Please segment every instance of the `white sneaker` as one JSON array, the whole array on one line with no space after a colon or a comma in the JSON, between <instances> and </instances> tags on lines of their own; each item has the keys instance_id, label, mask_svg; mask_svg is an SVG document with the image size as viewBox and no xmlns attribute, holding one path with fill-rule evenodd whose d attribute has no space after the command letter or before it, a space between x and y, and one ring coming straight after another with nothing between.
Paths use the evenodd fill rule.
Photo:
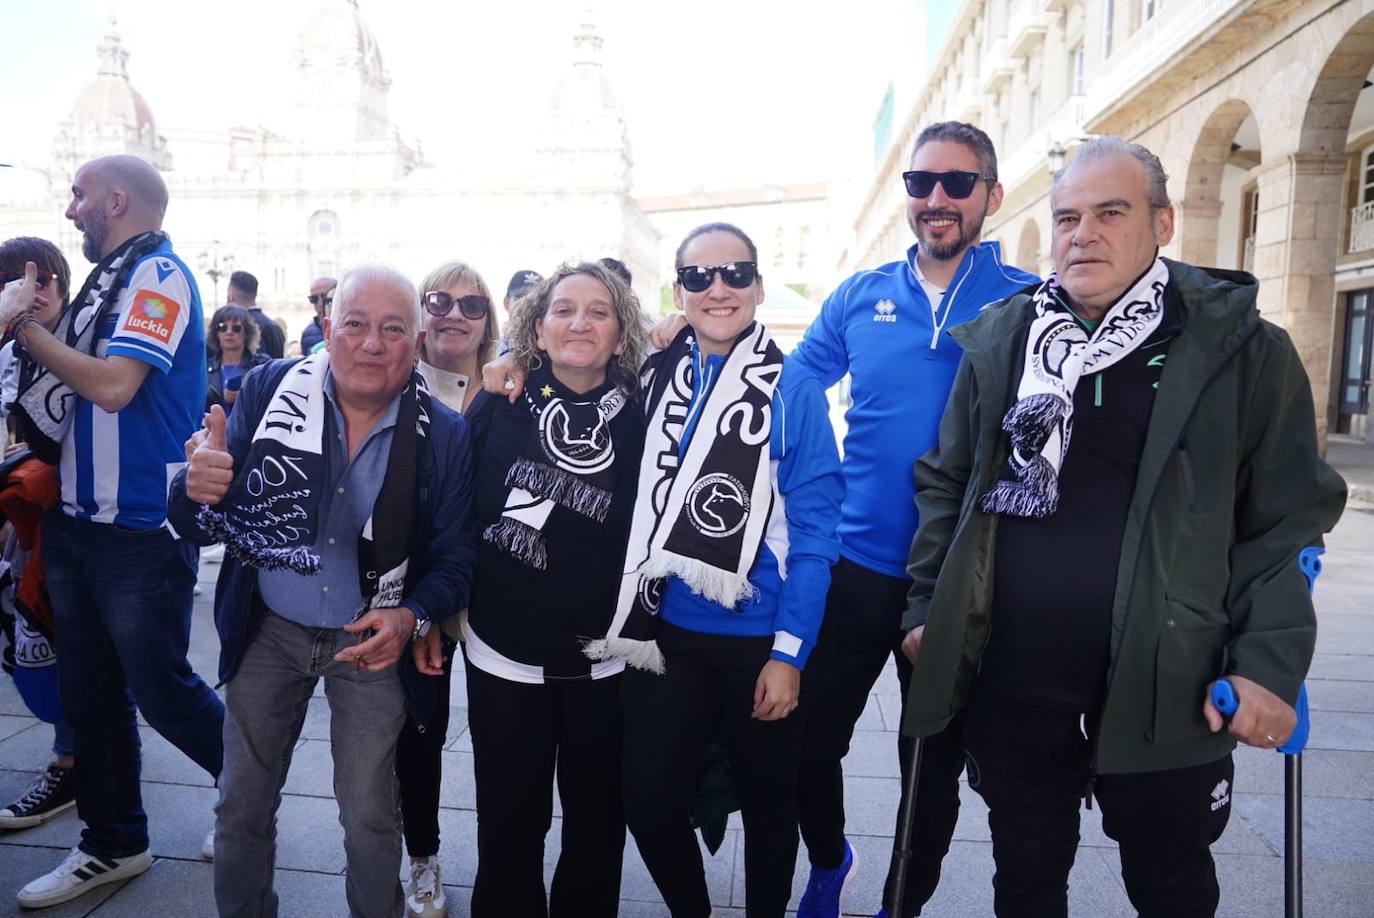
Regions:
<instances>
[{"instance_id":1,"label":"white sneaker","mask_svg":"<svg viewBox=\"0 0 1374 918\"><path fill-rule=\"evenodd\" d=\"M446 898L441 885L440 870L437 855L423 858L412 858L410 866L410 878L406 886L406 910L407 918L446 918L448 913Z\"/></svg>"},{"instance_id":2,"label":"white sneaker","mask_svg":"<svg viewBox=\"0 0 1374 918\"><path fill-rule=\"evenodd\" d=\"M123 858L111 858L89 855L78 848L73 849L63 862L51 872L31 881L17 893L17 903L24 908L42 908L74 899L99 886L133 877L145 872L153 862L148 850Z\"/></svg>"},{"instance_id":3,"label":"white sneaker","mask_svg":"<svg viewBox=\"0 0 1374 918\"><path fill-rule=\"evenodd\" d=\"M215 852L215 829L212 827L207 834L203 842L200 855L203 860L209 861L213 861Z\"/></svg>"}]
</instances>

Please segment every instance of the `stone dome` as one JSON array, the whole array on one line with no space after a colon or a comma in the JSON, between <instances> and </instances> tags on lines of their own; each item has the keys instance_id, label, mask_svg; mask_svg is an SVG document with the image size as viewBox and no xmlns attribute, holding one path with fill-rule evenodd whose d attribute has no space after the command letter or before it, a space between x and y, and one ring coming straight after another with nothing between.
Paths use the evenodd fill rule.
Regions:
<instances>
[{"instance_id":1,"label":"stone dome","mask_svg":"<svg viewBox=\"0 0 1374 918\"><path fill-rule=\"evenodd\" d=\"M318 66L332 68L340 66L359 67L369 76L384 83L389 82L378 43L372 31L359 12L357 0L326 0L309 19L300 32L297 51L298 63L303 69Z\"/></svg>"},{"instance_id":2,"label":"stone dome","mask_svg":"<svg viewBox=\"0 0 1374 918\"><path fill-rule=\"evenodd\" d=\"M130 83L127 71L128 52L124 50L113 19L103 41L97 50L98 63L96 76L80 93L72 110L70 120L77 127L119 125L133 129L136 133L152 138L157 137L155 120L150 107L144 98Z\"/></svg>"},{"instance_id":3,"label":"stone dome","mask_svg":"<svg viewBox=\"0 0 1374 918\"><path fill-rule=\"evenodd\" d=\"M601 61L602 39L591 22L584 22L574 38L574 55L571 69L558 84L550 102L550 108L559 113L574 114L619 113L619 107Z\"/></svg>"}]
</instances>

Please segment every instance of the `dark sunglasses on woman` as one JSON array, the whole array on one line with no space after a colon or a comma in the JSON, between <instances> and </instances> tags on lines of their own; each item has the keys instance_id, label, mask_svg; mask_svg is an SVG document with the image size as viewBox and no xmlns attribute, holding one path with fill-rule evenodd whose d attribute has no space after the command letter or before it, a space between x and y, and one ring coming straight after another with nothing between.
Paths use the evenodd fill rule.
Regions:
<instances>
[{"instance_id":1,"label":"dark sunglasses on woman","mask_svg":"<svg viewBox=\"0 0 1374 918\"><path fill-rule=\"evenodd\" d=\"M9 283L17 281L22 282L25 276L24 272L0 272L0 290ZM36 276L36 288L40 290L46 289L49 284L53 279L53 275L51 273L39 271Z\"/></svg>"},{"instance_id":2,"label":"dark sunglasses on woman","mask_svg":"<svg viewBox=\"0 0 1374 918\"><path fill-rule=\"evenodd\" d=\"M456 298L443 291L430 291L425 293L423 300L426 311L437 317L448 316L456 303L462 316L470 320L479 320L486 317L490 308L490 300L486 297L474 294Z\"/></svg>"},{"instance_id":3,"label":"dark sunglasses on woman","mask_svg":"<svg viewBox=\"0 0 1374 918\"><path fill-rule=\"evenodd\" d=\"M718 271L726 286L740 290L749 287L758 277L757 262L745 261L715 266L687 266L677 269L678 282L689 292L700 292L710 288Z\"/></svg>"},{"instance_id":4,"label":"dark sunglasses on woman","mask_svg":"<svg viewBox=\"0 0 1374 918\"><path fill-rule=\"evenodd\" d=\"M904 172L903 176L909 196L915 198L926 198L932 193L937 182L943 187L945 193L949 198L958 200L968 198L983 175L977 172L957 171L935 172L916 170Z\"/></svg>"},{"instance_id":5,"label":"dark sunglasses on woman","mask_svg":"<svg viewBox=\"0 0 1374 918\"><path fill-rule=\"evenodd\" d=\"M222 333L228 332L235 333L243 333L244 327L240 322L221 321L216 324L216 331Z\"/></svg>"}]
</instances>

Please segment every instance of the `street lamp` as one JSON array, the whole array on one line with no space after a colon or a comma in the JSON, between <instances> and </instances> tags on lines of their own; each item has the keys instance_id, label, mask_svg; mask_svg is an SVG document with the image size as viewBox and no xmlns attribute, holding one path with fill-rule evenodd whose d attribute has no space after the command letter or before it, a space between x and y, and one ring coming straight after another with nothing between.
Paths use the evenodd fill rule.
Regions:
<instances>
[{"instance_id":1,"label":"street lamp","mask_svg":"<svg viewBox=\"0 0 1374 918\"><path fill-rule=\"evenodd\" d=\"M207 251L202 251L198 256L198 262L202 272L212 278L214 293L214 303L217 309L220 304L218 293L218 283L220 278L231 273L233 268L234 257L231 253L224 255L222 260L219 251L221 243L218 239L211 241L211 248Z\"/></svg>"},{"instance_id":2,"label":"street lamp","mask_svg":"<svg viewBox=\"0 0 1374 918\"><path fill-rule=\"evenodd\" d=\"M1057 139L1047 152L1047 158L1050 171L1052 176L1057 174L1062 171L1066 164L1067 151Z\"/></svg>"}]
</instances>

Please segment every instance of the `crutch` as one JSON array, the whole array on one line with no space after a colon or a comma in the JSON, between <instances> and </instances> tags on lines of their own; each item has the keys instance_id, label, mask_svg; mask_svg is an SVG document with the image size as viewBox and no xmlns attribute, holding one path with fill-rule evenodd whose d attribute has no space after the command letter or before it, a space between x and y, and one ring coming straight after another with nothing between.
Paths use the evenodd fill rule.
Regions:
<instances>
[{"instance_id":1,"label":"crutch","mask_svg":"<svg viewBox=\"0 0 1374 918\"><path fill-rule=\"evenodd\" d=\"M923 737L913 737L908 769L903 785L903 794L890 868L891 884L885 907L888 918L899 918L902 914L901 905L904 896L907 866L912 856L911 845L911 836L914 825L918 778L921 760Z\"/></svg>"},{"instance_id":2,"label":"crutch","mask_svg":"<svg viewBox=\"0 0 1374 918\"><path fill-rule=\"evenodd\" d=\"M1300 688L1296 704L1297 723L1288 740L1275 750L1284 755L1285 768L1285 918L1301 918L1303 907L1302 879L1302 753L1310 734L1310 719L1307 693L1304 684ZM1229 718L1239 707L1231 682L1223 678L1215 681L1211 687L1211 700L1218 711ZM1323 566L1320 557L1324 549L1310 546L1299 553L1299 566L1306 578L1310 595Z\"/></svg>"}]
</instances>

